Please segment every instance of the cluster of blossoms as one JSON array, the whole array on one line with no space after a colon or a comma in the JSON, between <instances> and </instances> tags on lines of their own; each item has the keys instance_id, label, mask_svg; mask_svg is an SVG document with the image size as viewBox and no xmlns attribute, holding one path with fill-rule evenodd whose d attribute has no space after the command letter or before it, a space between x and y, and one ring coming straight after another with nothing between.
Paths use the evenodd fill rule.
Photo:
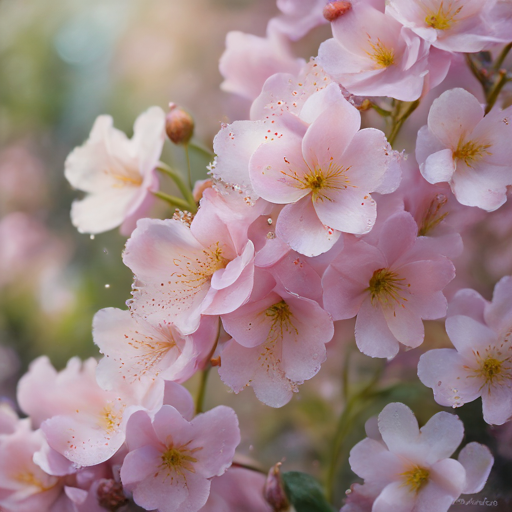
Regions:
<instances>
[{"instance_id":1,"label":"cluster of blossoms","mask_svg":"<svg viewBox=\"0 0 512 512\"><path fill-rule=\"evenodd\" d=\"M482 396L484 420L491 424L503 424L512 418L512 277L501 279L491 303L469 288L455 292L456 258L462 253L462 230L505 203L512 180L512 107L502 110L497 99L510 77L501 67L511 44L497 57L494 75L472 53L492 50L512 40L512 3L504 1L448 0L277 0L281 14L269 22L267 38L231 32L220 64L225 89L251 99L250 118L223 125L214 139L210 178L189 188L177 173L159 161L167 130L172 140L187 146L192 134L191 118L173 105L168 116L155 106L137 118L132 139L115 129L109 116L99 116L86 143L67 158L65 174L72 186L88 194L72 205L72 222L81 232L95 234L117 227L128 237L122 260L135 276L127 311L108 307L94 316L92 336L103 357L99 362L73 360L58 374L45 357L35 361L18 386L18 403L28 419L21 419L9 408L0 409L0 511L116 511L130 502L146 510L193 512L267 512L280 509L264 491L265 476L237 464L234 452L241 439L236 412L222 405L204 413L181 384L215 365L223 382L237 393L250 386L260 401L275 408L286 405L302 384L316 375L327 358L326 345L334 337L334 322L355 318L355 339L360 352L374 358L393 359L402 349L418 348L425 339L424 320L446 319L446 331L455 348L430 350L420 357L418 376L441 406L459 407ZM355 486L342 510L347 512L446 511L460 495L482 490L494 460L487 447L470 442L455 460L449 458L463 440L463 425L455 414L438 412L421 430L411 410L401 403L387 405L365 440L353 447L349 464L365 484ZM414 154L406 155L392 148L399 130L430 90L442 84L463 53L484 86L485 102L459 87L438 94L418 135ZM333 38L322 43L317 57L307 63L294 56L289 45L318 25L331 22ZM144 218L158 196L177 208L173 218ZM362 115L370 109L389 121L389 132L362 126ZM184 195L182 199L159 192L158 170L170 176Z\"/></svg>"}]
</instances>

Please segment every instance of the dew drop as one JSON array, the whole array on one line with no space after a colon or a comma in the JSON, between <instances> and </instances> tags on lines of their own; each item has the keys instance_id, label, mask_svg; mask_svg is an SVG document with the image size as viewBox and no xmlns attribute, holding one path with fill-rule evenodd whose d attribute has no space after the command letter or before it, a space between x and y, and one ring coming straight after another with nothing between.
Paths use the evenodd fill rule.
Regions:
<instances>
[{"instance_id":1,"label":"dew drop","mask_svg":"<svg viewBox=\"0 0 512 512\"><path fill-rule=\"evenodd\" d=\"M94 240L95 239L95 235L93 234L91 234L90 237L91 240Z\"/></svg>"},{"instance_id":2,"label":"dew drop","mask_svg":"<svg viewBox=\"0 0 512 512\"><path fill-rule=\"evenodd\" d=\"M105 288L108 288L106 289L110 288L110 284L105 284Z\"/></svg>"},{"instance_id":3,"label":"dew drop","mask_svg":"<svg viewBox=\"0 0 512 512\"><path fill-rule=\"evenodd\" d=\"M272 225L273 221L272 218L268 218L267 221L268 225Z\"/></svg>"}]
</instances>

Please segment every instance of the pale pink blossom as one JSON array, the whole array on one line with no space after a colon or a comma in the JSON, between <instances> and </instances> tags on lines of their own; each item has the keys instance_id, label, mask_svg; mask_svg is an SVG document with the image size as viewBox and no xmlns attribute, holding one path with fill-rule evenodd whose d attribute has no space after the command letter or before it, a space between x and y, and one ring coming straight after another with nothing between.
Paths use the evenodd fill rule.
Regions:
<instances>
[{"instance_id":1,"label":"pale pink blossom","mask_svg":"<svg viewBox=\"0 0 512 512\"><path fill-rule=\"evenodd\" d=\"M276 31L269 29L265 38L237 31L228 32L226 39L226 48L219 62L219 69L224 79L221 87L224 91L234 93L252 101L258 96L266 79L275 73L282 72L296 74L305 62L301 59L296 58L293 54L286 38Z\"/></svg>"},{"instance_id":2,"label":"pale pink blossom","mask_svg":"<svg viewBox=\"0 0 512 512\"><path fill-rule=\"evenodd\" d=\"M36 465L33 460L34 453L41 449L46 443L41 431L31 431L29 419L19 421L14 432L0 437L0 510L11 512L32 512L36 510L42 512L58 512L59 501L67 499L63 494L63 482L60 478L49 475Z\"/></svg>"},{"instance_id":3,"label":"pale pink blossom","mask_svg":"<svg viewBox=\"0 0 512 512\"><path fill-rule=\"evenodd\" d=\"M265 475L256 471L252 471L239 467L231 466L221 477L216 477L211 480L211 491L207 502L200 512L272 512L272 508L265 500L263 494L265 482Z\"/></svg>"},{"instance_id":4,"label":"pale pink blossom","mask_svg":"<svg viewBox=\"0 0 512 512\"><path fill-rule=\"evenodd\" d=\"M427 90L434 87L444 80L450 65L451 58L448 53L437 50L431 51L429 43L422 40L408 28L404 27L393 18L363 2L354 4L349 11L332 23L334 38L324 42L320 45L318 60L321 66L351 93L362 96L387 96L405 101L412 101L417 99Z\"/></svg>"},{"instance_id":5,"label":"pale pink blossom","mask_svg":"<svg viewBox=\"0 0 512 512\"><path fill-rule=\"evenodd\" d=\"M474 290L462 290L453 298L446 323L446 331L456 349L434 349L422 355L418 367L418 374L422 383L433 389L435 400L442 405L457 407L481 397L482 401L484 420L490 424L502 424L510 420L512 415L512 277L506 276L496 285L492 303L488 303Z\"/></svg>"},{"instance_id":6,"label":"pale pink blossom","mask_svg":"<svg viewBox=\"0 0 512 512\"><path fill-rule=\"evenodd\" d=\"M0 402L0 435L11 434L15 431L17 425L19 420L18 416L12 406L6 402Z\"/></svg>"},{"instance_id":7,"label":"pale pink blossom","mask_svg":"<svg viewBox=\"0 0 512 512\"><path fill-rule=\"evenodd\" d=\"M459 52L470 53L480 51L493 40L492 26L487 23L485 19L486 10L489 4L493 5L494 1L484 2L480 0L390 0L386 8L386 13L396 18L399 22L413 31L419 36L439 49L451 52Z\"/></svg>"},{"instance_id":8,"label":"pale pink blossom","mask_svg":"<svg viewBox=\"0 0 512 512\"><path fill-rule=\"evenodd\" d=\"M501 42L508 43L512 41L512 0L498 0L491 3L491 7L487 12L486 20L491 26L491 32L494 39Z\"/></svg>"},{"instance_id":9,"label":"pale pink blossom","mask_svg":"<svg viewBox=\"0 0 512 512\"><path fill-rule=\"evenodd\" d=\"M121 478L124 488L132 492L135 503L147 510L157 509L161 512L197 512L206 504L210 491L212 477L223 475L232 462L235 450L240 441L240 434L237 417L233 410L224 406L220 406L197 416L189 423L174 407L165 405L155 415L153 419L143 410L132 415L127 426L127 443L129 451L121 469Z\"/></svg>"},{"instance_id":10,"label":"pale pink blossom","mask_svg":"<svg viewBox=\"0 0 512 512\"><path fill-rule=\"evenodd\" d=\"M493 211L505 203L507 187L512 184L511 172L512 148L510 141L512 134L512 107L502 111L496 108L484 117L484 111L478 100L464 89L453 89L444 93L433 103L428 116L428 124L419 130L416 146L416 157L423 175L428 182L433 183L448 182L458 201L466 206L476 206L488 211Z\"/></svg>"},{"instance_id":11,"label":"pale pink blossom","mask_svg":"<svg viewBox=\"0 0 512 512\"><path fill-rule=\"evenodd\" d=\"M214 150L216 157L210 168L213 177L231 186L252 200L256 200L259 196L254 192L249 174L249 162L252 155L260 145L288 138L290 134L302 130L322 113L341 93L337 84L328 85L333 82L313 60L297 74L277 73L267 80L261 93L255 100L251 108L251 120L236 121L228 125L224 125L214 139Z\"/></svg>"},{"instance_id":12,"label":"pale pink blossom","mask_svg":"<svg viewBox=\"0 0 512 512\"><path fill-rule=\"evenodd\" d=\"M165 113L158 107L152 107L137 118L134 127L134 136L129 140L124 133L114 128L111 116L98 116L86 144L77 148L68 156L65 166L65 176L73 187L86 192L86 197L73 203L71 214L72 222L79 231L85 233L99 233L121 226L121 233L128 236L133 230L138 219L146 215L154 200L152 192L158 190L158 177L156 171L165 138Z\"/></svg>"},{"instance_id":13,"label":"pale pink blossom","mask_svg":"<svg viewBox=\"0 0 512 512\"><path fill-rule=\"evenodd\" d=\"M299 130L280 140L259 147L250 159L250 176L253 188L260 197L273 203L286 204L279 216L276 227L276 235L289 244L292 249L307 256L316 256L330 249L339 237L341 232L363 234L370 231L376 219L376 205L370 194L385 187L384 178L391 161L391 149L383 133L373 128L359 130L361 120L358 111L338 93L337 100L321 113L306 130Z\"/></svg>"},{"instance_id":14,"label":"pale pink blossom","mask_svg":"<svg viewBox=\"0 0 512 512\"><path fill-rule=\"evenodd\" d=\"M208 361L209 354L213 351L218 329L218 318L213 316L204 316L198 329L193 335L184 336L170 323L164 320L154 324L134 315L127 311L114 308L106 308L96 313L93 322L93 339L104 356L99 362L96 373L98 383L103 389L114 390L123 379L130 383L146 379L153 380L160 378L177 382L183 382L189 378Z\"/></svg>"},{"instance_id":15,"label":"pale pink blossom","mask_svg":"<svg viewBox=\"0 0 512 512\"><path fill-rule=\"evenodd\" d=\"M323 14L324 7L331 0L277 0L277 6L282 14L271 19L269 23L269 27L285 35L290 39L294 41L301 39L310 31L315 27L328 23Z\"/></svg>"},{"instance_id":16,"label":"pale pink blossom","mask_svg":"<svg viewBox=\"0 0 512 512\"><path fill-rule=\"evenodd\" d=\"M447 302L442 290L454 278L455 270L451 261L437 252L435 245L426 237L418 237L418 226L410 214L406 212L398 212L387 219L381 227L375 246L363 241L347 237L346 245L323 275L324 306L335 320L347 319L356 316L355 335L358 348L365 354L374 357L394 357L398 352L400 343L412 348L419 346L424 340L423 320L441 318L446 314Z\"/></svg>"},{"instance_id":17,"label":"pale pink blossom","mask_svg":"<svg viewBox=\"0 0 512 512\"><path fill-rule=\"evenodd\" d=\"M287 293L278 289L266 294L262 291L261 296L231 314L222 316L224 330L234 338L226 344L221 353L221 366L218 371L221 379L237 393L250 385L261 402L273 407L281 407L290 401L294 392L298 392L298 386L318 373L326 357L325 344L332 339L334 332L333 323L330 317L315 301Z\"/></svg>"},{"instance_id":18,"label":"pale pink blossom","mask_svg":"<svg viewBox=\"0 0 512 512\"><path fill-rule=\"evenodd\" d=\"M201 315L217 315L232 312L248 300L253 286L254 272L254 245L244 236L243 223L223 222L224 211L220 208L218 216L215 204L208 200L208 194L204 195L201 206L190 227L177 220L164 220L144 219L139 221L136 229L127 243L123 258L124 263L134 272L136 279L130 307L131 312L155 323L166 321L174 324L184 335L192 333L198 329Z\"/></svg>"},{"instance_id":19,"label":"pale pink blossom","mask_svg":"<svg viewBox=\"0 0 512 512\"><path fill-rule=\"evenodd\" d=\"M120 386L114 391L106 391L100 388L95 377L97 362L91 358L83 363L77 358L71 359L64 370L57 372L46 357L40 357L32 363L28 373L23 376L18 385L18 401L22 410L30 416L33 425L41 428L51 448L76 466L74 467L95 465L109 459L123 444L125 437L125 425L131 413L142 408L153 410L159 408L163 402L164 394L163 384L158 382L150 387L141 385L137 382ZM63 466L64 460L51 454L41 454L42 459L51 459L46 463L47 467L58 467L61 474L71 470Z\"/></svg>"},{"instance_id":20,"label":"pale pink blossom","mask_svg":"<svg viewBox=\"0 0 512 512\"><path fill-rule=\"evenodd\" d=\"M342 512L368 510L375 512L410 512L418 510L424 512L446 512L455 500L462 494L471 494L479 492L484 486L493 463L493 457L486 447L477 443L470 443L460 452L458 461L449 458L458 447L462 440L464 432L463 424L457 416L444 412L437 413L420 430L413 412L402 403L391 403L385 407L379 416L378 425L382 440L367 438L357 444L351 451L349 460L352 470L360 477L364 479L363 489L369 486L361 496L370 500L377 495L371 508L362 507L356 508L349 504L342 508Z\"/></svg>"}]
</instances>

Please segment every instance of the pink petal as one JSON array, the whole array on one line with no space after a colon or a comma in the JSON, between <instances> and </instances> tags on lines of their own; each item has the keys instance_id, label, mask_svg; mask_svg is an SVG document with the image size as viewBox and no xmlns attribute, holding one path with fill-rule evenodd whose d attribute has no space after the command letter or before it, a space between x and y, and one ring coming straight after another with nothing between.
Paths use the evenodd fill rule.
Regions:
<instances>
[{"instance_id":1,"label":"pink petal","mask_svg":"<svg viewBox=\"0 0 512 512\"><path fill-rule=\"evenodd\" d=\"M457 292L450 302L448 309L447 316L454 316L461 315L468 316L481 323L485 323L484 318L484 309L488 303L477 291L470 289L462 289Z\"/></svg>"},{"instance_id":2,"label":"pink petal","mask_svg":"<svg viewBox=\"0 0 512 512\"><path fill-rule=\"evenodd\" d=\"M453 157L453 153L451 149L444 149L429 155L423 164L421 164L420 169L423 176L429 183L433 184L443 182L450 182L455 171L455 162Z\"/></svg>"},{"instance_id":3,"label":"pink petal","mask_svg":"<svg viewBox=\"0 0 512 512\"><path fill-rule=\"evenodd\" d=\"M411 451L411 447L417 444L420 433L417 420L412 412L408 407L401 403L391 403L386 406L379 415L378 422L379 428L383 441L391 452L397 455L408 457Z\"/></svg>"},{"instance_id":4,"label":"pink petal","mask_svg":"<svg viewBox=\"0 0 512 512\"><path fill-rule=\"evenodd\" d=\"M432 133L447 147L453 150L456 149L461 138L465 135L471 133L484 116L483 108L475 97L464 89L456 88L445 92L438 98L433 103L428 116L428 126Z\"/></svg>"},{"instance_id":5,"label":"pink petal","mask_svg":"<svg viewBox=\"0 0 512 512\"><path fill-rule=\"evenodd\" d=\"M505 276L497 283L494 289L492 303L488 303L482 299L482 303L485 303L485 310L484 314L486 323L497 332L500 332L506 329L511 323L512 309L512 276Z\"/></svg>"},{"instance_id":6,"label":"pink petal","mask_svg":"<svg viewBox=\"0 0 512 512\"><path fill-rule=\"evenodd\" d=\"M373 504L372 512L390 512L391 510L394 512L412 512L415 507L416 501L416 495L400 482L392 482L384 488Z\"/></svg>"},{"instance_id":7,"label":"pink petal","mask_svg":"<svg viewBox=\"0 0 512 512\"><path fill-rule=\"evenodd\" d=\"M155 446L142 444L140 447L132 450L125 457L121 470L121 478L123 485L130 490L140 481L152 475L161 463L161 452Z\"/></svg>"},{"instance_id":8,"label":"pink petal","mask_svg":"<svg viewBox=\"0 0 512 512\"><path fill-rule=\"evenodd\" d=\"M459 406L472 401L480 396L482 383L480 379L472 378L468 378L468 371L464 369L465 361L454 349L435 349L427 352L420 357L418 368L418 375L422 383L433 390L436 402L444 406Z\"/></svg>"},{"instance_id":9,"label":"pink petal","mask_svg":"<svg viewBox=\"0 0 512 512\"><path fill-rule=\"evenodd\" d=\"M289 132L284 138L260 146L251 157L250 164L250 174L252 186L257 194L267 200L277 204L283 204L292 203L309 194L311 190L305 186L302 180L304 175L309 171L302 155L302 134Z\"/></svg>"},{"instance_id":10,"label":"pink petal","mask_svg":"<svg viewBox=\"0 0 512 512\"><path fill-rule=\"evenodd\" d=\"M390 483L403 469L403 462L394 454L390 452L382 442L368 438L367 437L355 445L350 452L349 462L352 471L365 480L370 481L376 481L380 483Z\"/></svg>"},{"instance_id":11,"label":"pink petal","mask_svg":"<svg viewBox=\"0 0 512 512\"><path fill-rule=\"evenodd\" d=\"M483 417L486 422L492 425L501 425L512 419L512 383L506 382L503 384L499 385L487 385L482 392Z\"/></svg>"},{"instance_id":12,"label":"pink petal","mask_svg":"<svg viewBox=\"0 0 512 512\"><path fill-rule=\"evenodd\" d=\"M343 154L360 128L361 118L358 110L340 95L338 101L325 110L308 128L302 142L302 153L309 169L321 169L325 171L332 163L345 166Z\"/></svg>"},{"instance_id":13,"label":"pink petal","mask_svg":"<svg viewBox=\"0 0 512 512\"><path fill-rule=\"evenodd\" d=\"M464 356L471 356L474 350L481 350L486 348L487 346L496 344L496 334L486 326L469 317L460 315L447 318L446 323L446 331L456 349Z\"/></svg>"},{"instance_id":14,"label":"pink petal","mask_svg":"<svg viewBox=\"0 0 512 512\"><path fill-rule=\"evenodd\" d=\"M379 238L378 247L383 253L390 267L404 254L413 246L416 241L418 227L412 216L406 212L400 212L391 216L383 225L381 231Z\"/></svg>"},{"instance_id":15,"label":"pink petal","mask_svg":"<svg viewBox=\"0 0 512 512\"><path fill-rule=\"evenodd\" d=\"M445 412L439 412L430 418L430 419L420 430L420 443L426 448L427 456L426 462L429 464L434 464L443 459L449 458L456 450L462 441L464 434L464 426L461 420L456 415Z\"/></svg>"},{"instance_id":16,"label":"pink petal","mask_svg":"<svg viewBox=\"0 0 512 512\"><path fill-rule=\"evenodd\" d=\"M489 449L485 445L473 442L466 445L461 451L458 457L458 461L462 464L466 472L466 478L465 485L462 491L463 494L472 494L480 492L484 488L493 465L494 459Z\"/></svg>"},{"instance_id":17,"label":"pink petal","mask_svg":"<svg viewBox=\"0 0 512 512\"><path fill-rule=\"evenodd\" d=\"M361 352L372 357L379 357L392 358L399 352L399 342L391 332L386 321L381 308L372 306L370 297L367 297L363 302L359 310L356 321L355 330L355 335L357 346Z\"/></svg>"},{"instance_id":18,"label":"pink petal","mask_svg":"<svg viewBox=\"0 0 512 512\"><path fill-rule=\"evenodd\" d=\"M424 329L423 322L420 316L409 308L406 303L403 305L396 305L393 309L386 307L382 308L383 313L390 331L400 343L412 348L418 347L424 341Z\"/></svg>"},{"instance_id":19,"label":"pink petal","mask_svg":"<svg viewBox=\"0 0 512 512\"><path fill-rule=\"evenodd\" d=\"M319 219L314 208L310 195L295 203L286 206L281 212L278 218L276 229L277 236L287 242L291 248L306 256L316 256L328 251L336 242L342 233L324 225Z\"/></svg>"}]
</instances>

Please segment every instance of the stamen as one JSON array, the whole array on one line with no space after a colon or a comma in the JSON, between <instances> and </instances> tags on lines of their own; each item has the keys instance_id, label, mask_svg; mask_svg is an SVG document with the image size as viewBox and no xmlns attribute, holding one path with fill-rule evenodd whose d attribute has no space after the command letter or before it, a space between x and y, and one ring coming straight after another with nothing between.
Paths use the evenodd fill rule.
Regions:
<instances>
[{"instance_id":1,"label":"stamen","mask_svg":"<svg viewBox=\"0 0 512 512\"><path fill-rule=\"evenodd\" d=\"M428 470L419 466L415 466L410 470L399 475L404 477L404 481L401 486L408 487L411 492L417 493L428 481L430 474Z\"/></svg>"},{"instance_id":2,"label":"stamen","mask_svg":"<svg viewBox=\"0 0 512 512\"><path fill-rule=\"evenodd\" d=\"M403 287L406 286L405 278L400 278L397 273L385 268L375 270L369 283L369 287L365 290L370 292L372 305L377 301L383 306L394 306L397 304L405 307L403 303L408 301L401 294Z\"/></svg>"},{"instance_id":3,"label":"stamen","mask_svg":"<svg viewBox=\"0 0 512 512\"><path fill-rule=\"evenodd\" d=\"M371 48L371 51L366 52L369 57L377 64L377 68L386 68L394 64L394 48L387 48L381 41L379 37L376 43L372 41L370 35L368 41Z\"/></svg>"},{"instance_id":4,"label":"stamen","mask_svg":"<svg viewBox=\"0 0 512 512\"><path fill-rule=\"evenodd\" d=\"M463 5L454 10L454 7L451 2L446 6L444 1L441 1L438 11L426 10L427 14L424 22L429 26L437 30L449 30L458 20L456 18L458 14L463 10Z\"/></svg>"},{"instance_id":5,"label":"stamen","mask_svg":"<svg viewBox=\"0 0 512 512\"><path fill-rule=\"evenodd\" d=\"M453 160L459 160L464 161L468 167L472 167L471 163L472 164L477 162L487 155L487 156L493 154L487 150L493 145L489 144L479 144L475 141L469 140L471 141L464 142L461 140L458 145L457 149L453 153Z\"/></svg>"},{"instance_id":6,"label":"stamen","mask_svg":"<svg viewBox=\"0 0 512 512\"><path fill-rule=\"evenodd\" d=\"M426 236L439 224L446 218L449 212L440 213L444 205L445 206L448 200L444 194L437 194L431 202L418 228L418 236Z\"/></svg>"}]
</instances>

